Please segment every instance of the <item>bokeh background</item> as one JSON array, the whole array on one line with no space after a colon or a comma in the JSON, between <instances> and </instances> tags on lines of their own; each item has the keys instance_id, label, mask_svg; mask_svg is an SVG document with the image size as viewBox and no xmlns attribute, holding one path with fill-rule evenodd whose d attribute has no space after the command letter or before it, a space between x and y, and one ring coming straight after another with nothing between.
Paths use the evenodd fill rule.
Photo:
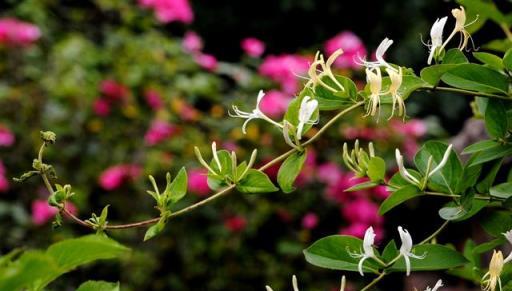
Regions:
<instances>
[{"instance_id":1,"label":"bokeh background","mask_svg":"<svg viewBox=\"0 0 512 291\"><path fill-rule=\"evenodd\" d=\"M151 197L144 192L150 187L146 175L151 174L163 182L166 170L175 173L184 165L189 173L189 194L178 207L185 206L211 195L203 171L193 155L192 146L198 146L207 154L212 140L246 159L254 147L259 149L258 163L262 164L288 149L279 132L257 121L250 124L246 136L241 131L242 121L227 116L230 106L235 103L245 110L253 110L259 89L268 92L262 105L269 116L280 118L292 96L299 90L310 61L318 49L328 55L341 46L347 53L336 65L337 73L353 77L362 88L365 74L355 60L370 57L384 36L396 40L386 59L418 70L426 64L427 49L420 40L427 40L431 24L458 5L452 1L414 0L406 1L268 0L256 1L142 0L138 1L112 0L67 1L47 0L3 0L0 5L0 238L0 254L17 247L43 248L55 241L88 233L88 229L66 222L59 229L51 229L55 211L46 204L47 193L38 178L18 185L11 180L29 168L39 145L39 130L52 130L58 134L58 142L48 151L47 159L56 169L60 182L72 184L75 194L71 206L79 216L86 218L110 204L110 222L131 222L157 216ZM394 148L399 147L411 157L423 139L459 137L460 146L481 134L476 124L468 134L463 125L473 114L466 98L450 94L424 94L414 94L408 103L408 122L360 119L361 112L354 113L335 126L312 148L295 192L290 194L277 193L253 196L236 193L170 222L162 236L142 244L144 229L110 232L112 237L133 248L132 254L121 261L101 262L65 275L50 286L49 290L71 290L87 279L120 281L123 290L261 290L270 283L275 290L289 290L292 274L297 274L301 285L308 290L334 290L342 274L307 265L301 251L319 237L340 233L362 236L369 225L373 225L380 240L396 237L395 225L406 225L420 239L442 222L426 203L412 202L382 218L377 214L378 204L388 196L384 188L348 193L342 191L357 182L341 165L341 144L358 139L363 143L373 140L378 151L391 160ZM502 36L496 25L488 23L473 36L476 47ZM382 284L384 290L402 290L405 284L401 278L392 276ZM462 244L456 237L474 230L471 225L462 225L443 237ZM363 283L357 274L349 274L352 288ZM501 9L510 11L510 1L495 1ZM448 277L449 282L464 289L464 283ZM267 171L274 178L278 167ZM425 287L419 277L417 288Z\"/></svg>"}]
</instances>

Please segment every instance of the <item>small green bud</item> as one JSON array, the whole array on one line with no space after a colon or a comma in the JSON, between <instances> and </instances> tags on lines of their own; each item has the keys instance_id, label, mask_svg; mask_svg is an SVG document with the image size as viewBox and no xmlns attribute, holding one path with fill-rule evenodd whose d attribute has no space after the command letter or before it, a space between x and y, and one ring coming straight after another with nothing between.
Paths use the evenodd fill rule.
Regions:
<instances>
[{"instance_id":1,"label":"small green bud","mask_svg":"<svg viewBox=\"0 0 512 291\"><path fill-rule=\"evenodd\" d=\"M48 144L52 144L55 143L56 139L56 135L54 132L50 131L40 131L40 136L43 141Z\"/></svg>"}]
</instances>

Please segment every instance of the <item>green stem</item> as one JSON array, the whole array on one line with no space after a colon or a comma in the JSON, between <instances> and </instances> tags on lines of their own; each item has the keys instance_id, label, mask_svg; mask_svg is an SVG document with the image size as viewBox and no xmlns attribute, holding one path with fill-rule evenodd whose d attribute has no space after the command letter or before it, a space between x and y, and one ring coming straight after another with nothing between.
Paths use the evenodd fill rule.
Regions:
<instances>
[{"instance_id":1,"label":"green stem","mask_svg":"<svg viewBox=\"0 0 512 291\"><path fill-rule=\"evenodd\" d=\"M436 231L426 238L421 242L419 243L420 245L428 243L430 241L438 235L446 228L449 223L449 221L445 221Z\"/></svg>"},{"instance_id":2,"label":"green stem","mask_svg":"<svg viewBox=\"0 0 512 291\"><path fill-rule=\"evenodd\" d=\"M386 274L384 270L382 273L371 282L362 289L359 291L366 291L368 290L375 285L384 278Z\"/></svg>"},{"instance_id":3,"label":"green stem","mask_svg":"<svg viewBox=\"0 0 512 291\"><path fill-rule=\"evenodd\" d=\"M462 196L455 194L451 194L436 192L425 191L423 192L425 195L434 196L444 197L451 198L459 198ZM491 201L491 197L489 196L479 195L475 195L474 199L479 200ZM492 199L500 200L501 199L496 197Z\"/></svg>"},{"instance_id":4,"label":"green stem","mask_svg":"<svg viewBox=\"0 0 512 291\"><path fill-rule=\"evenodd\" d=\"M220 191L203 200L170 214L169 219L185 214L195 209L205 205L217 199L230 193L237 185L233 184L220 190ZM304 147L312 143L316 140L330 127L340 118L347 113L364 104L362 101L356 103L340 112L333 117L312 137L300 146ZM155 223L159 221L161 217L157 217L142 221L133 223L114 225L107 225L104 229L123 229L147 226ZM257 169L262 171L283 160L298 150L296 149L290 149L290 150L273 159ZM81 225L92 228L92 225L86 221L79 218L74 215L64 206L61 211L70 217L74 221ZM46 185L51 193L54 193L46 175L42 175ZM40 151L40 159L42 163L42 153L45 145L43 145Z\"/></svg>"},{"instance_id":5,"label":"green stem","mask_svg":"<svg viewBox=\"0 0 512 291\"><path fill-rule=\"evenodd\" d=\"M440 91L458 93L466 95L475 96L479 96L484 97L501 99L506 100L512 100L512 98L508 96L504 95L500 95L489 93L479 92L462 89L457 88L445 87L440 86L436 87L432 86L434 87L423 88L419 88L418 90L435 91Z\"/></svg>"}]
</instances>

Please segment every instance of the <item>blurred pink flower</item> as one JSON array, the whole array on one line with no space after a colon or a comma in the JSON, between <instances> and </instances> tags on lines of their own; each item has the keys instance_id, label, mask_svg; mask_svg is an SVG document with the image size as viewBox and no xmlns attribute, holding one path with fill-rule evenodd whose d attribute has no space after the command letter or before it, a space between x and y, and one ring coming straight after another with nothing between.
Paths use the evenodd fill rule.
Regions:
<instances>
[{"instance_id":1,"label":"blurred pink flower","mask_svg":"<svg viewBox=\"0 0 512 291\"><path fill-rule=\"evenodd\" d=\"M319 221L318 217L315 213L311 212L308 212L307 214L303 216L302 221L302 226L304 229L308 229L310 230L316 228L316 225L317 227Z\"/></svg>"},{"instance_id":2,"label":"blurred pink flower","mask_svg":"<svg viewBox=\"0 0 512 291\"><path fill-rule=\"evenodd\" d=\"M343 173L340 167L336 164L332 162L328 162L318 166L316 173L316 174L318 181L325 183L329 185L333 185L337 183L341 178L343 175Z\"/></svg>"},{"instance_id":3,"label":"blurred pink flower","mask_svg":"<svg viewBox=\"0 0 512 291\"><path fill-rule=\"evenodd\" d=\"M316 158L317 156L315 151L311 149L310 148L307 152L306 161L305 159L304 165L296 180L295 184L298 186L301 186L305 184L309 183L315 178Z\"/></svg>"},{"instance_id":4,"label":"blurred pink flower","mask_svg":"<svg viewBox=\"0 0 512 291\"><path fill-rule=\"evenodd\" d=\"M405 137L404 141L403 142L402 148L407 159L412 160L414 157L419 148L419 146L416 140L412 137Z\"/></svg>"},{"instance_id":5,"label":"blurred pink flower","mask_svg":"<svg viewBox=\"0 0 512 291\"><path fill-rule=\"evenodd\" d=\"M224 226L229 230L232 232L240 232L244 230L247 224L245 217L239 215L235 215L227 218L224 221Z\"/></svg>"},{"instance_id":6,"label":"blurred pink flower","mask_svg":"<svg viewBox=\"0 0 512 291\"><path fill-rule=\"evenodd\" d=\"M1 125L0 126L0 147L8 147L13 145L15 141L15 137L14 135L8 127Z\"/></svg>"},{"instance_id":7,"label":"blurred pink flower","mask_svg":"<svg viewBox=\"0 0 512 291\"><path fill-rule=\"evenodd\" d=\"M330 177L331 181L331 184L328 184L325 190L325 194L328 199L339 203L343 203L354 197L359 197L365 194L367 192L363 191L346 192L345 190L355 185L366 181L368 179L362 178L356 178L352 172L340 172L338 178L335 183L334 177Z\"/></svg>"},{"instance_id":8,"label":"blurred pink flower","mask_svg":"<svg viewBox=\"0 0 512 291\"><path fill-rule=\"evenodd\" d=\"M141 168L139 166L130 164L120 164L118 165L112 166L108 168L102 172L99 178L99 183L102 188L106 190L113 190L119 188L125 181L134 179L139 176L141 172Z\"/></svg>"},{"instance_id":9,"label":"blurred pink flower","mask_svg":"<svg viewBox=\"0 0 512 291\"><path fill-rule=\"evenodd\" d=\"M390 193L387 189L387 187L382 185L380 185L373 188L373 192L376 198L384 200L385 199L389 197Z\"/></svg>"},{"instance_id":10,"label":"blurred pink flower","mask_svg":"<svg viewBox=\"0 0 512 291\"><path fill-rule=\"evenodd\" d=\"M192 22L194 18L193 12L188 1L189 0L139 0L138 2L141 7L146 8L152 8L154 9L157 20L163 23L167 23L175 21L182 22L187 24Z\"/></svg>"},{"instance_id":11,"label":"blurred pink flower","mask_svg":"<svg viewBox=\"0 0 512 291\"><path fill-rule=\"evenodd\" d=\"M361 64L359 62L359 58L366 58L367 51L363 43L359 37L352 32L348 31L343 31L327 41L325 44L325 50L328 55L332 54L337 50L341 48L344 53L339 57L335 61L334 65L339 68L350 68L357 69L361 68Z\"/></svg>"},{"instance_id":12,"label":"blurred pink flower","mask_svg":"<svg viewBox=\"0 0 512 291\"><path fill-rule=\"evenodd\" d=\"M365 223L353 223L348 226L341 229L340 230L340 234L354 236L362 239L364 236L365 232L369 225Z\"/></svg>"},{"instance_id":13,"label":"blurred pink flower","mask_svg":"<svg viewBox=\"0 0 512 291\"><path fill-rule=\"evenodd\" d=\"M103 80L100 84L100 92L106 97L107 97L113 101L122 100L126 98L128 94L129 91L127 87L122 84L117 82L117 81L110 79L106 79L108 80Z\"/></svg>"},{"instance_id":14,"label":"blurred pink flower","mask_svg":"<svg viewBox=\"0 0 512 291\"><path fill-rule=\"evenodd\" d=\"M186 51L190 53L197 53L203 50L203 41L201 37L196 33L193 31L187 31L184 36L183 40L182 45L185 50Z\"/></svg>"},{"instance_id":15,"label":"blurred pink flower","mask_svg":"<svg viewBox=\"0 0 512 291\"><path fill-rule=\"evenodd\" d=\"M176 126L170 123L160 120L156 120L152 122L150 127L146 133L144 137L145 143L150 146L157 144L175 135L177 131Z\"/></svg>"},{"instance_id":16,"label":"blurred pink flower","mask_svg":"<svg viewBox=\"0 0 512 291\"><path fill-rule=\"evenodd\" d=\"M194 59L197 64L203 68L207 70L212 71L216 69L218 65L218 61L217 60L213 55L201 53L198 53L194 55Z\"/></svg>"},{"instance_id":17,"label":"blurred pink flower","mask_svg":"<svg viewBox=\"0 0 512 291\"><path fill-rule=\"evenodd\" d=\"M358 198L358 199L345 203L342 209L342 214L344 218L351 222L356 223L364 223L370 225L382 222L382 218L378 213L378 205L366 199L362 198Z\"/></svg>"},{"instance_id":18,"label":"blurred pink flower","mask_svg":"<svg viewBox=\"0 0 512 291\"><path fill-rule=\"evenodd\" d=\"M9 182L6 176L6 170L1 160L0 161L0 192L6 192L9 188Z\"/></svg>"},{"instance_id":19,"label":"blurred pink flower","mask_svg":"<svg viewBox=\"0 0 512 291\"><path fill-rule=\"evenodd\" d=\"M210 189L208 185L207 178L207 171L203 169L192 169L188 171L188 189L192 192L200 196L205 196L209 194L210 193Z\"/></svg>"},{"instance_id":20,"label":"blurred pink flower","mask_svg":"<svg viewBox=\"0 0 512 291\"><path fill-rule=\"evenodd\" d=\"M271 55L265 58L259 69L260 74L267 77L280 84L284 92L288 94L292 94L296 93L299 87L299 83L297 75L305 75L309 68L309 60L305 57L297 55L286 54L277 56Z\"/></svg>"},{"instance_id":21,"label":"blurred pink flower","mask_svg":"<svg viewBox=\"0 0 512 291\"><path fill-rule=\"evenodd\" d=\"M241 41L241 46L245 53L250 56L253 57L259 57L264 53L265 49L265 43L258 39L253 37L248 37L250 38L246 38Z\"/></svg>"},{"instance_id":22,"label":"blurred pink flower","mask_svg":"<svg viewBox=\"0 0 512 291\"><path fill-rule=\"evenodd\" d=\"M99 97L94 101L93 106L93 111L94 111L96 115L103 117L107 116L110 114L111 106L109 102L103 98L101 97Z\"/></svg>"},{"instance_id":23,"label":"blurred pink flower","mask_svg":"<svg viewBox=\"0 0 512 291\"><path fill-rule=\"evenodd\" d=\"M154 110L158 110L164 106L164 102L162 96L157 91L152 89L147 89L144 93L145 100L149 107L150 107Z\"/></svg>"},{"instance_id":24,"label":"blurred pink flower","mask_svg":"<svg viewBox=\"0 0 512 291\"><path fill-rule=\"evenodd\" d=\"M427 132L427 127L424 121L423 121L419 119L413 119L405 123L399 120L392 120L390 123L392 128L396 131L406 136L414 137L418 138L424 136Z\"/></svg>"},{"instance_id":25,"label":"blurred pink flower","mask_svg":"<svg viewBox=\"0 0 512 291\"><path fill-rule=\"evenodd\" d=\"M45 224L54 218L54 217L58 211L57 208L53 207L48 204L47 200L42 199L38 199L33 201L31 206L32 216L32 220L33 224L37 225L41 225ZM66 202L66 209L73 214L77 214L77 208L70 202Z\"/></svg>"},{"instance_id":26,"label":"blurred pink flower","mask_svg":"<svg viewBox=\"0 0 512 291\"><path fill-rule=\"evenodd\" d=\"M286 112L288 105L292 98L286 94L281 92L277 90L271 90L266 93L264 98L261 100L260 107L261 111L271 117L275 118L280 117Z\"/></svg>"},{"instance_id":27,"label":"blurred pink flower","mask_svg":"<svg viewBox=\"0 0 512 291\"><path fill-rule=\"evenodd\" d=\"M31 44L39 39L41 35L41 33L38 27L30 23L25 22L12 18L2 18L0 21L0 44L4 44L10 46L25 46Z\"/></svg>"}]
</instances>

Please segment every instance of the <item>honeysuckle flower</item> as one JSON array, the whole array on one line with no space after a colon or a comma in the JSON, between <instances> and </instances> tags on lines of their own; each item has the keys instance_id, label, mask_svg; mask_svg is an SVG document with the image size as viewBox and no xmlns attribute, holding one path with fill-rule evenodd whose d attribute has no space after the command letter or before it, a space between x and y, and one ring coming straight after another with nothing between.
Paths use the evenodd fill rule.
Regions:
<instances>
[{"instance_id":1,"label":"honeysuckle flower","mask_svg":"<svg viewBox=\"0 0 512 291\"><path fill-rule=\"evenodd\" d=\"M502 233L510 244L512 244L512 229L504 233ZM504 259L504 263L508 263L508 262L512 261L512 252Z\"/></svg>"},{"instance_id":2,"label":"honeysuckle flower","mask_svg":"<svg viewBox=\"0 0 512 291\"><path fill-rule=\"evenodd\" d=\"M293 275L292 278L292 283L293 291L299 291L298 286L298 284L297 279L295 275ZM265 287L267 291L273 291L273 290L270 286L266 285Z\"/></svg>"},{"instance_id":3,"label":"honeysuckle flower","mask_svg":"<svg viewBox=\"0 0 512 291\"><path fill-rule=\"evenodd\" d=\"M317 86L320 85L329 90L336 93L340 91L344 91L344 86L337 80L332 72L332 65L339 56L343 54L343 49L338 49L325 61L323 56L319 51L315 56L315 61L311 65L308 70L309 80L305 86L313 89ZM337 88L331 86L323 81L322 78L326 76L335 84ZM319 67L320 65L320 70L318 71Z\"/></svg>"},{"instance_id":4,"label":"honeysuckle flower","mask_svg":"<svg viewBox=\"0 0 512 291\"><path fill-rule=\"evenodd\" d=\"M412 237L411 236L407 230L402 228L403 227L399 226L398 229L401 241L401 246L399 250L400 255L404 258L406 267L406 275L408 276L410 275L411 267L410 258L420 259L424 259L426 255L426 253L420 256L416 255L411 252L413 245Z\"/></svg>"},{"instance_id":5,"label":"honeysuckle flower","mask_svg":"<svg viewBox=\"0 0 512 291\"><path fill-rule=\"evenodd\" d=\"M346 277L343 275L341 279L340 291L345 291L346 283Z\"/></svg>"},{"instance_id":6,"label":"honeysuckle flower","mask_svg":"<svg viewBox=\"0 0 512 291\"><path fill-rule=\"evenodd\" d=\"M398 116L405 116L405 104L403 99L399 91L403 79L402 68L400 66L398 72L394 70L387 68L386 69L391 81L388 92L392 95L392 112L390 118L394 116L395 107L399 108L398 109Z\"/></svg>"},{"instance_id":7,"label":"honeysuckle flower","mask_svg":"<svg viewBox=\"0 0 512 291\"><path fill-rule=\"evenodd\" d=\"M368 68L366 70L366 75L367 81L370 87L370 93L367 111L365 116L369 115L373 116L377 113L377 108L380 107L380 99L382 92L381 93L382 85L382 77L381 72L379 66L372 69Z\"/></svg>"},{"instance_id":8,"label":"honeysuckle flower","mask_svg":"<svg viewBox=\"0 0 512 291\"><path fill-rule=\"evenodd\" d=\"M232 107L234 113L229 112L230 117L234 117L246 119L242 127L242 132L246 135L246 127L249 122L254 119L262 119L280 128L283 128L283 126L270 118L263 113L260 108L260 104L265 94L262 90L260 90L257 99L256 108L251 112L247 112L239 110L238 106L234 105Z\"/></svg>"},{"instance_id":9,"label":"honeysuckle flower","mask_svg":"<svg viewBox=\"0 0 512 291\"><path fill-rule=\"evenodd\" d=\"M436 291L440 288L443 287L443 284L441 279L439 279L436 283L434 287L432 288L431 289L428 285L427 288L426 287L425 291Z\"/></svg>"},{"instance_id":10,"label":"honeysuckle flower","mask_svg":"<svg viewBox=\"0 0 512 291\"><path fill-rule=\"evenodd\" d=\"M342 157L345 164L357 177L365 177L366 175L367 167L369 159L375 156L374 148L372 141L368 145L368 153L361 148L359 148L359 140L355 139L354 148L349 152L347 143L344 143L343 146Z\"/></svg>"},{"instance_id":11,"label":"honeysuckle flower","mask_svg":"<svg viewBox=\"0 0 512 291\"><path fill-rule=\"evenodd\" d=\"M384 56L386 52L393 43L393 40L390 39L386 37L386 38L382 40L377 49L375 53L375 55L376 61L365 61L364 59L360 59L361 63L366 67L370 69L378 68L383 66L392 70L396 70L391 65L384 60Z\"/></svg>"},{"instance_id":12,"label":"honeysuckle flower","mask_svg":"<svg viewBox=\"0 0 512 291\"><path fill-rule=\"evenodd\" d=\"M458 33L460 33L460 41L458 47L459 50L462 50L466 48L471 37L469 33L465 28L474 23L478 19L476 19L470 23L466 24L466 15L464 7L460 5L460 8L451 9L452 15L456 21L455 26L453 30L444 43L443 42L442 48L445 48L451 39Z\"/></svg>"},{"instance_id":13,"label":"honeysuckle flower","mask_svg":"<svg viewBox=\"0 0 512 291\"><path fill-rule=\"evenodd\" d=\"M301 140L302 136L302 132L305 125L308 124L314 124L318 123L318 118L312 120L312 116L317 108L318 106L318 101L314 99L313 100L310 96L306 96L302 99L301 104L299 110L298 116L298 120L299 122L297 128L297 132L296 132L298 141L299 140Z\"/></svg>"},{"instance_id":14,"label":"honeysuckle flower","mask_svg":"<svg viewBox=\"0 0 512 291\"><path fill-rule=\"evenodd\" d=\"M482 280L482 287L484 291L495 291L498 284L500 290L502 290L502 286L500 276L503 269L504 263L503 255L501 251L494 250L493 255L490 262L488 272L483 275Z\"/></svg>"},{"instance_id":15,"label":"honeysuckle flower","mask_svg":"<svg viewBox=\"0 0 512 291\"><path fill-rule=\"evenodd\" d=\"M299 141L297 139L296 134L295 134L293 125L286 120L284 120L283 125L283 134L285 142L293 148L300 150L300 148L298 145ZM290 138L290 134L293 134L295 141L295 142Z\"/></svg>"},{"instance_id":16,"label":"honeysuckle flower","mask_svg":"<svg viewBox=\"0 0 512 291\"><path fill-rule=\"evenodd\" d=\"M351 257L359 259L358 266L358 270L362 277L363 275L364 277L363 266L364 261L370 258L374 258L375 259L376 257L374 253L373 246L375 239L375 233L373 229L374 228L370 226L366 231L364 236L363 243L363 251L359 253L350 252L350 250L348 250L348 252Z\"/></svg>"},{"instance_id":17,"label":"honeysuckle flower","mask_svg":"<svg viewBox=\"0 0 512 291\"><path fill-rule=\"evenodd\" d=\"M220 174L219 173L209 166L209 165L203 158L200 152L198 146L194 147L194 150L196 157L201 164L210 172L216 175ZM218 156L217 151L216 142L212 142L211 146L213 159L215 162L217 166L219 171L222 171L222 165Z\"/></svg>"},{"instance_id":18,"label":"honeysuckle flower","mask_svg":"<svg viewBox=\"0 0 512 291\"><path fill-rule=\"evenodd\" d=\"M443 45L443 31L448 17L444 17L440 19L439 18L436 20L432 26L430 33L431 39L431 44L428 45L430 51L427 63L430 65L432 61L432 60L439 51L439 50Z\"/></svg>"},{"instance_id":19,"label":"honeysuckle flower","mask_svg":"<svg viewBox=\"0 0 512 291\"><path fill-rule=\"evenodd\" d=\"M445 166L449 158L453 146L451 143L447 148L444 154L442 159L439 163L434 169L430 169L432 165L434 157L430 156L427 163L427 167L424 173L426 173L422 182L415 177L411 174L409 172L404 166L403 157L398 149L396 149L395 154L397 163L399 170L400 175L407 181L412 184L418 186L422 190L425 188L428 180L431 177Z\"/></svg>"}]
</instances>

